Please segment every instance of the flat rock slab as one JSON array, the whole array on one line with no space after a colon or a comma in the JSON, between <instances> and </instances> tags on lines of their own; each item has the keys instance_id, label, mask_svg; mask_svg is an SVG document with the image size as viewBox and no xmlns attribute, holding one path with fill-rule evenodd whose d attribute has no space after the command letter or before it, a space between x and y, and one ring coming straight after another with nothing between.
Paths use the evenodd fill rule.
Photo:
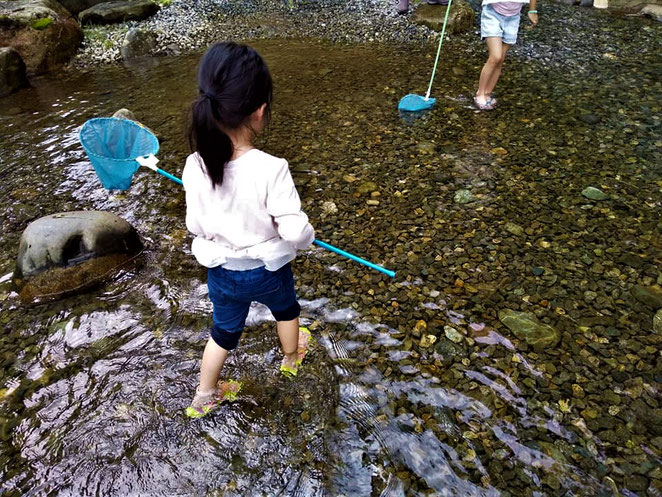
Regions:
<instances>
[{"instance_id":1,"label":"flat rock slab","mask_svg":"<svg viewBox=\"0 0 662 497\"><path fill-rule=\"evenodd\" d=\"M472 29L474 24L475 13L471 6L463 0L452 1L446 29L446 33L456 34L466 32ZM426 26L436 31L442 30L447 7L440 5L435 5L423 4L415 10L413 17L413 21Z\"/></svg>"},{"instance_id":2,"label":"flat rock slab","mask_svg":"<svg viewBox=\"0 0 662 497\"><path fill-rule=\"evenodd\" d=\"M100 281L114 270L134 258L142 251L143 246L138 234L130 224L116 215L107 212L93 211L76 211L56 214L41 218L33 222L26 228L21 237L14 279L23 300L33 300L40 297L65 295L88 287Z\"/></svg>"},{"instance_id":3,"label":"flat rock slab","mask_svg":"<svg viewBox=\"0 0 662 497\"><path fill-rule=\"evenodd\" d=\"M159 10L159 6L155 3L149 0L132 0L128 1L103 2L83 11L79 15L80 24L107 24L116 23L134 20L142 20L155 14Z\"/></svg>"},{"instance_id":4,"label":"flat rock slab","mask_svg":"<svg viewBox=\"0 0 662 497\"><path fill-rule=\"evenodd\" d=\"M560 332L554 328L544 323L540 323L534 314L525 312L519 312L508 309L499 311L499 319L518 339L523 340L529 345L538 350L556 346L560 339Z\"/></svg>"}]
</instances>

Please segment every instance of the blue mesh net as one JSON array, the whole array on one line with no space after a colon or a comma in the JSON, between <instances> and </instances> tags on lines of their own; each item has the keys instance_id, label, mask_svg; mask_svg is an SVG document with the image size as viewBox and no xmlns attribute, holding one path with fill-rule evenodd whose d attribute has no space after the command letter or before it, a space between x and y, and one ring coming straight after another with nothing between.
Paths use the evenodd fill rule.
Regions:
<instances>
[{"instance_id":1,"label":"blue mesh net","mask_svg":"<svg viewBox=\"0 0 662 497\"><path fill-rule=\"evenodd\" d=\"M96 118L86 121L79 133L79 139L99 178L104 188L125 190L130 187L132 176L139 167L136 157L158 153L159 146L158 140L151 132L136 122L128 120L115 118Z\"/></svg>"},{"instance_id":2,"label":"blue mesh net","mask_svg":"<svg viewBox=\"0 0 662 497\"><path fill-rule=\"evenodd\" d=\"M414 112L423 110L428 109L432 107L437 100L434 98L428 98L427 100L422 96L414 94L408 94L400 100L398 107L399 110L403 111Z\"/></svg>"}]
</instances>

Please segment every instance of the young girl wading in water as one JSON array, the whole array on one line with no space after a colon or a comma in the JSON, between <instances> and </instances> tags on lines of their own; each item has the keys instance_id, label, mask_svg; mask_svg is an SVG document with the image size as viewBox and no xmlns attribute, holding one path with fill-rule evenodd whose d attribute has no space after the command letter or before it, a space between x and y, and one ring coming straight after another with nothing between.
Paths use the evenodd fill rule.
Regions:
<instances>
[{"instance_id":1,"label":"young girl wading in water","mask_svg":"<svg viewBox=\"0 0 662 497\"><path fill-rule=\"evenodd\" d=\"M489 0L483 0L483 4L481 16L481 36L486 42L488 49L489 57L480 74L479 85L474 101L476 107L482 110L492 110L496 105L497 101L491 94L499 78L506 55L510 46L516 43L519 26L521 11L524 4L529 4L528 16L534 27L538 21L538 14L536 8L536 0L515 0L511 1Z\"/></svg>"},{"instance_id":2,"label":"young girl wading in water","mask_svg":"<svg viewBox=\"0 0 662 497\"><path fill-rule=\"evenodd\" d=\"M269 308L277 322L277 330L284 355L280 371L285 375L296 376L310 339L310 331L299 327L300 306L297 301L290 261L295 258L297 250L308 247L314 239L314 231L301 207L300 200L285 160L274 157L253 147L252 143L269 121L272 96L272 81L268 68L258 53L250 47L233 43L218 43L209 48L202 59L198 76L199 96L192 106L192 120L189 139L193 153L187 159L182 178L186 192L186 226L195 236L191 249L198 262L208 268L209 296L213 304L213 328L203 354L199 385L191 405L186 411L190 417L202 417L226 399L233 399L241 385L235 381L218 382L220 373L229 351L237 347L252 301L261 302Z\"/></svg>"}]
</instances>

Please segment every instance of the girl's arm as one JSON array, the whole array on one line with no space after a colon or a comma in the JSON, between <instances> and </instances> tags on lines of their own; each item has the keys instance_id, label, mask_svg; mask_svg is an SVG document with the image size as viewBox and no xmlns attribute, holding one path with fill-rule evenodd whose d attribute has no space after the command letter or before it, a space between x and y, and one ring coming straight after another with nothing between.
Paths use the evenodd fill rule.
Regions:
<instances>
[{"instance_id":1,"label":"girl's arm","mask_svg":"<svg viewBox=\"0 0 662 497\"><path fill-rule=\"evenodd\" d=\"M529 11L528 16L534 27L538 22L538 15L536 7L537 1L538 0L530 0L529 7Z\"/></svg>"},{"instance_id":2,"label":"girl's arm","mask_svg":"<svg viewBox=\"0 0 662 497\"><path fill-rule=\"evenodd\" d=\"M186 206L186 226L189 232L197 236L205 236L198 219L202 213L202 207L200 204L198 196L195 192L195 182L200 180L195 175L197 164L189 164L189 161L194 160L191 155L187 160L182 176L183 186L185 190Z\"/></svg>"},{"instance_id":3,"label":"girl's arm","mask_svg":"<svg viewBox=\"0 0 662 497\"><path fill-rule=\"evenodd\" d=\"M289 170L287 161L283 160L274 176L269 179L266 204L268 213L274 218L280 237L294 246L296 250L307 248L314 241L314 230L308 221L308 217L301 209L301 202Z\"/></svg>"}]
</instances>

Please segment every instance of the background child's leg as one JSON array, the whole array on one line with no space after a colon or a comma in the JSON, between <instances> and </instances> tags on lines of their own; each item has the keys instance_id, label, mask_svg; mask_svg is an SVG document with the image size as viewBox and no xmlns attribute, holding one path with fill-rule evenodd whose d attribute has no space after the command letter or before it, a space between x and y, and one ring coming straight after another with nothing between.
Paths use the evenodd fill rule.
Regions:
<instances>
[{"instance_id":1,"label":"background child's leg","mask_svg":"<svg viewBox=\"0 0 662 497\"><path fill-rule=\"evenodd\" d=\"M489 96L493 91L500 76L507 52L511 45L506 43L502 43L502 47L500 63L497 67L493 72L491 77L486 86L485 91L485 95Z\"/></svg>"},{"instance_id":2,"label":"background child's leg","mask_svg":"<svg viewBox=\"0 0 662 497\"><path fill-rule=\"evenodd\" d=\"M488 59L481 72L479 80L479 86L476 95L478 101L482 104L486 102L500 75L507 47L505 51L503 46L508 47L508 45L504 44L501 37L488 37L485 38L489 54Z\"/></svg>"},{"instance_id":3,"label":"background child's leg","mask_svg":"<svg viewBox=\"0 0 662 497\"><path fill-rule=\"evenodd\" d=\"M209 338L203 354L200 377L200 381L199 392L204 394L215 389L219 378L220 372L228 355L228 351L216 344L212 338Z\"/></svg>"},{"instance_id":4,"label":"background child's leg","mask_svg":"<svg viewBox=\"0 0 662 497\"><path fill-rule=\"evenodd\" d=\"M282 349L289 365L293 365L298 357L299 325L299 318L288 321L277 321L277 327L278 335L280 340Z\"/></svg>"}]
</instances>

